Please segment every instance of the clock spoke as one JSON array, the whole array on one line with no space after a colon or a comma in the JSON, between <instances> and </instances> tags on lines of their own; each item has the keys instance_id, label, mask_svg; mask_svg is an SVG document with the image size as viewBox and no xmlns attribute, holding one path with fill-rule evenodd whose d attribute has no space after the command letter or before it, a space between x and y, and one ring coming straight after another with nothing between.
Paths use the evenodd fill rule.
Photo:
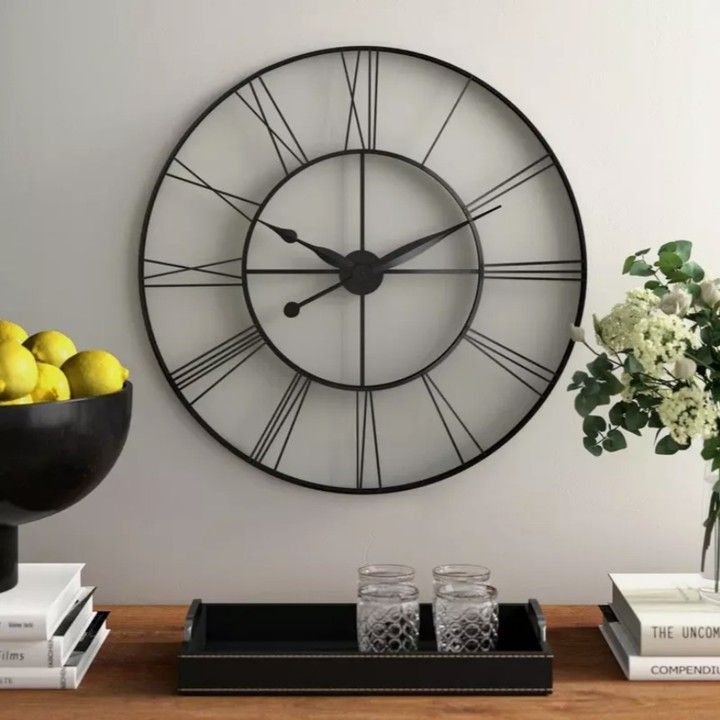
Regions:
<instances>
[{"instance_id":1,"label":"clock spoke","mask_svg":"<svg viewBox=\"0 0 720 720\"><path fill-rule=\"evenodd\" d=\"M360 302L359 331L359 367L360 385L364 387L365 383L365 322L366 318L365 307L365 296L360 294L359 298Z\"/></svg>"},{"instance_id":2,"label":"clock spoke","mask_svg":"<svg viewBox=\"0 0 720 720\"><path fill-rule=\"evenodd\" d=\"M352 82L344 52L340 53L342 63L347 87L350 97L350 102L345 138L344 149L347 150L349 144L352 121L354 118L362 150L366 147L363 133L355 100L355 95L361 58L361 51L357 51L354 68Z\"/></svg>"},{"instance_id":3,"label":"clock spoke","mask_svg":"<svg viewBox=\"0 0 720 720\"><path fill-rule=\"evenodd\" d=\"M250 456L258 462L263 462L284 429L287 428L273 467L277 469L290 439L306 397L312 381L297 371L290 382L259 438Z\"/></svg>"},{"instance_id":4,"label":"clock spoke","mask_svg":"<svg viewBox=\"0 0 720 720\"><path fill-rule=\"evenodd\" d=\"M355 391L356 453L356 487L359 489L364 487L366 466L366 450L368 435L368 418L369 420L372 439L371 449L374 455L374 461L378 487L382 488L382 478L374 403L373 391L365 391L361 392ZM362 394L362 402L359 398Z\"/></svg>"},{"instance_id":5,"label":"clock spoke","mask_svg":"<svg viewBox=\"0 0 720 720\"><path fill-rule=\"evenodd\" d=\"M461 90L458 96L445 119L425 155L421 163L422 166L424 166L448 124L471 82L471 78L468 78Z\"/></svg>"},{"instance_id":6,"label":"clock spoke","mask_svg":"<svg viewBox=\"0 0 720 720\"><path fill-rule=\"evenodd\" d=\"M268 113L252 81L247 84L254 101L255 107L241 94L240 90L236 90L234 94L238 97L254 116L266 129L270 140L285 174L289 174L289 169L281 148L291 155L294 160L301 165L307 163L308 159L301 145L274 97L270 92L265 82L260 78L259 83L288 133L288 140L284 139L281 134L271 123L268 118Z\"/></svg>"},{"instance_id":7,"label":"clock spoke","mask_svg":"<svg viewBox=\"0 0 720 720\"><path fill-rule=\"evenodd\" d=\"M198 272L218 276L233 278L242 281L242 275L222 272L208 269L209 268L241 261L242 257L219 261L192 266L145 258L145 262L156 265L175 268L176 269L167 271L145 275L143 279L146 281L151 279L190 272ZM241 282L236 285L242 285Z\"/></svg>"},{"instance_id":8,"label":"clock spoke","mask_svg":"<svg viewBox=\"0 0 720 720\"><path fill-rule=\"evenodd\" d=\"M235 199L239 201L253 205L257 207L260 203L238 195L225 191L210 187L207 183L203 183L180 176L167 171L166 176L188 184L208 190L213 190L223 197ZM174 160L189 172L192 172L189 168L176 158Z\"/></svg>"},{"instance_id":9,"label":"clock spoke","mask_svg":"<svg viewBox=\"0 0 720 720\"><path fill-rule=\"evenodd\" d=\"M191 404L195 403L257 352L265 343L255 326L251 326L219 343L172 371L169 375L178 389L183 390L208 376L213 372L238 360L231 367L199 395L192 400Z\"/></svg>"},{"instance_id":10,"label":"clock spoke","mask_svg":"<svg viewBox=\"0 0 720 720\"><path fill-rule=\"evenodd\" d=\"M500 342L471 328L463 338L472 346L536 394L541 395L543 391L536 388L531 382L531 378L525 379L518 374L518 369L534 377L534 382L542 381L543 389L554 379L555 374L552 369L538 362Z\"/></svg>"},{"instance_id":11,"label":"clock spoke","mask_svg":"<svg viewBox=\"0 0 720 720\"><path fill-rule=\"evenodd\" d=\"M446 418L440 406L440 400L459 424L462 429L481 454L485 451L463 421L458 413L447 399L428 372L420 376L447 435L460 462L465 462L457 442L449 426L449 418Z\"/></svg>"},{"instance_id":12,"label":"clock spoke","mask_svg":"<svg viewBox=\"0 0 720 720\"><path fill-rule=\"evenodd\" d=\"M549 169L555 166L554 162L549 154L545 154L525 167L518 171L488 190L478 196L466 204L467 212L474 212L488 204L495 201L507 193L529 181ZM512 182L518 178L517 182Z\"/></svg>"},{"instance_id":13,"label":"clock spoke","mask_svg":"<svg viewBox=\"0 0 720 720\"><path fill-rule=\"evenodd\" d=\"M584 271L581 260L558 260L554 261L507 262L497 263L484 263L482 273L483 279L541 281L568 282L581 282L584 278ZM569 265L577 266L569 269Z\"/></svg>"},{"instance_id":14,"label":"clock spoke","mask_svg":"<svg viewBox=\"0 0 720 720\"><path fill-rule=\"evenodd\" d=\"M196 178L197 182L193 182L189 180L173 174L168 173L169 177L206 189L212 192L247 220L251 221L252 217L245 212L229 199L230 197L259 207L259 203L220 190L212 186L203 178L177 157L175 157L174 162L178 163L182 168Z\"/></svg>"}]
</instances>

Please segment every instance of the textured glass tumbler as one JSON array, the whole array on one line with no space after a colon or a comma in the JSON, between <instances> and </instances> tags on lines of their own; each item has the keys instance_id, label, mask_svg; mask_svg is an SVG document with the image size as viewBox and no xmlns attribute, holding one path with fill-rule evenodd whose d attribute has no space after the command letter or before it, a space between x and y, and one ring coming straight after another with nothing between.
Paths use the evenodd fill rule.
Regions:
<instances>
[{"instance_id":1,"label":"textured glass tumbler","mask_svg":"<svg viewBox=\"0 0 720 720\"><path fill-rule=\"evenodd\" d=\"M435 590L442 585L447 584L460 584L464 583L479 584L483 584L488 582L491 573L489 569L481 565L467 564L451 564L438 566L433 569L433 585Z\"/></svg>"},{"instance_id":2,"label":"textured glass tumbler","mask_svg":"<svg viewBox=\"0 0 720 720\"><path fill-rule=\"evenodd\" d=\"M438 651L449 653L467 653L486 652L495 649L498 636L498 614L497 589L485 584L465 584L456 585L447 584L437 587L433 607L433 614Z\"/></svg>"},{"instance_id":3,"label":"textured glass tumbler","mask_svg":"<svg viewBox=\"0 0 720 720\"><path fill-rule=\"evenodd\" d=\"M409 566L397 564L370 564L362 566L358 570L358 578L359 586L381 584L393 584L406 583L413 584L415 577L415 569Z\"/></svg>"},{"instance_id":4,"label":"textured glass tumbler","mask_svg":"<svg viewBox=\"0 0 720 720\"><path fill-rule=\"evenodd\" d=\"M410 584L392 584L362 585L359 590L357 608L357 633L360 652L373 653L400 653L418 650L419 616L418 589Z\"/></svg>"}]
</instances>

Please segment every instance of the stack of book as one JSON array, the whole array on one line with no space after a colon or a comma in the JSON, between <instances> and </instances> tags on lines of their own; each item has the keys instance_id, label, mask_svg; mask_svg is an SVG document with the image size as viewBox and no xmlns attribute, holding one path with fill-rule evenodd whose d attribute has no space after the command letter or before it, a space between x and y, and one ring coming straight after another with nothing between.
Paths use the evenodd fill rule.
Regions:
<instances>
[{"instance_id":1,"label":"stack of book","mask_svg":"<svg viewBox=\"0 0 720 720\"><path fill-rule=\"evenodd\" d=\"M83 587L81 583L82 564L19 564L19 583L12 589L0 594L0 689L46 688L51 689L77 689L109 633L106 623L108 612L94 612L92 599L95 587Z\"/></svg>"},{"instance_id":2,"label":"stack of book","mask_svg":"<svg viewBox=\"0 0 720 720\"><path fill-rule=\"evenodd\" d=\"M698 588L709 587L711 583L697 574L611 574L612 587L612 604L601 607L604 617L600 630L627 678L633 680L720 680L720 605L702 597Z\"/></svg>"}]
</instances>

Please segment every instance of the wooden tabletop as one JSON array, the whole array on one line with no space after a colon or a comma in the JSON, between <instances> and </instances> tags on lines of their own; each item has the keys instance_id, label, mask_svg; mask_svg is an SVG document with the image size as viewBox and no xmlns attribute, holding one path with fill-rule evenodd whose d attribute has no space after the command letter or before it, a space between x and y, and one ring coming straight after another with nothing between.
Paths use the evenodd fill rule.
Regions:
<instances>
[{"instance_id":1,"label":"wooden tabletop","mask_svg":"<svg viewBox=\"0 0 720 720\"><path fill-rule=\"evenodd\" d=\"M653 720L688 718L717 718L720 713L720 685L712 682L627 682L599 634L600 613L596 608L584 606L545 606L550 641L555 657L554 693L547 697L189 697L176 695L176 660L186 608L174 606L112 606L109 624L113 631L78 691L4 691L0 693L0 719L47 720L126 720L133 718L164 720L231 718L242 720L337 720L406 720L496 718L507 720L610 718L614 720L649 718Z\"/></svg>"}]
</instances>

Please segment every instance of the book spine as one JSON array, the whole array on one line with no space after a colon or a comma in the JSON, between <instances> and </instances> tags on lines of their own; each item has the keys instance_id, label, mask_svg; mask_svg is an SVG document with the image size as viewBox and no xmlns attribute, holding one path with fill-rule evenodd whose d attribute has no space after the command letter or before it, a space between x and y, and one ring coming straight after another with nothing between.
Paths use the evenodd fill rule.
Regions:
<instances>
[{"instance_id":1,"label":"book spine","mask_svg":"<svg viewBox=\"0 0 720 720\"><path fill-rule=\"evenodd\" d=\"M636 657L631 660L629 670L628 679L644 681L669 681L673 680L712 681L720 681L720 660L713 658L688 658L666 657L650 658Z\"/></svg>"},{"instance_id":2,"label":"book spine","mask_svg":"<svg viewBox=\"0 0 720 720\"><path fill-rule=\"evenodd\" d=\"M28 641L49 640L49 634L46 618L40 616L16 616L18 617L4 618L0 619L0 641Z\"/></svg>"},{"instance_id":3,"label":"book spine","mask_svg":"<svg viewBox=\"0 0 720 720\"><path fill-rule=\"evenodd\" d=\"M62 650L59 639L53 638L47 641L15 643L6 643L0 642L0 675L4 668L19 667L51 668L59 666L62 660Z\"/></svg>"},{"instance_id":4,"label":"book spine","mask_svg":"<svg viewBox=\"0 0 720 720\"><path fill-rule=\"evenodd\" d=\"M716 615L704 622L699 617L691 623L678 623L667 620L645 625L641 628L640 656L720 656L720 624Z\"/></svg>"},{"instance_id":5,"label":"book spine","mask_svg":"<svg viewBox=\"0 0 720 720\"><path fill-rule=\"evenodd\" d=\"M0 668L0 690L23 689L64 689L68 688L67 676L67 668L45 669L32 670L27 668L13 670L4 668Z\"/></svg>"}]
</instances>

